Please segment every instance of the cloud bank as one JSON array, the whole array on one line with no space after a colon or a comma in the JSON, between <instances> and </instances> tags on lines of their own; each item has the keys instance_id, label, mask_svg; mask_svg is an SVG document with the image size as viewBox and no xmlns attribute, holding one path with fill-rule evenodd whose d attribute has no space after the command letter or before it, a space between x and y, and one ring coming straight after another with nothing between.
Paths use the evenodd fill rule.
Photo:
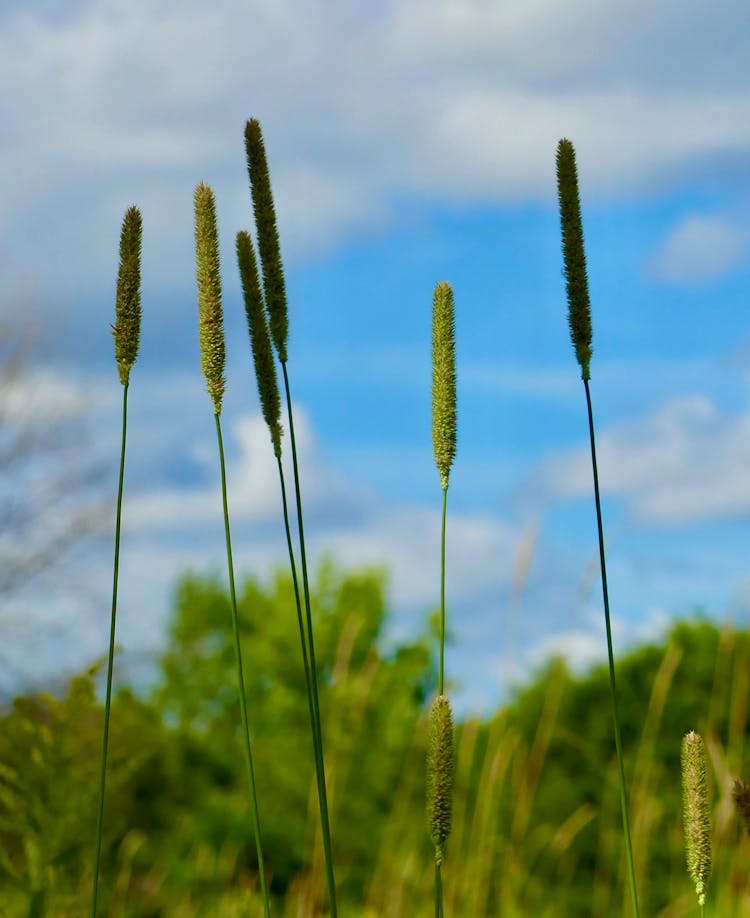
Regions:
<instances>
[{"instance_id":1,"label":"cloud bank","mask_svg":"<svg viewBox=\"0 0 750 918\"><path fill-rule=\"evenodd\" d=\"M0 77L6 90L0 105L6 171L15 177L0 190L5 229L0 237L0 260L9 290L51 290L54 281L72 293L108 284L119 219L130 202L144 208L145 279L172 290L191 278L191 193L198 180L214 185L227 246L249 215L241 131L246 117L259 116L266 132L277 193L282 233L290 257L306 257L356 235L396 223L404 201L442 203L553 201L554 149L561 135L574 138L587 182L583 197L626 196L706 174L746 180L750 135L750 84L742 35L747 13L742 2L725 2L718 8L668 2L655 9L643 0L614 11L590 0L488 3L410 0L355 7L338 0L322 8L311 0L212 4L108 0L67 4L63 11L47 6L8 7L0 16Z\"/></svg>"}]
</instances>

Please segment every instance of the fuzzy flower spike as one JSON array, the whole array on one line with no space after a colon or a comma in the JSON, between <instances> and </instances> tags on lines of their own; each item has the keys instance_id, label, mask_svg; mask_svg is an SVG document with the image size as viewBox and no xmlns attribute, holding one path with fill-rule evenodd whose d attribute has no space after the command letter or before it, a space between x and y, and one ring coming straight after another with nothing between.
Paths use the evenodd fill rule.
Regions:
<instances>
[{"instance_id":1,"label":"fuzzy flower spike","mask_svg":"<svg viewBox=\"0 0 750 918\"><path fill-rule=\"evenodd\" d=\"M256 375L258 389L263 415L269 429L275 456L281 458L281 435L282 431L280 422L281 406L269 331L264 308L263 297L260 287L256 260L252 240L248 232L240 231L236 238L237 255Z\"/></svg>"},{"instance_id":2,"label":"fuzzy flower spike","mask_svg":"<svg viewBox=\"0 0 750 918\"><path fill-rule=\"evenodd\" d=\"M690 732L683 737L681 751L684 831L686 856L688 872L694 884L699 905L702 909L705 904L707 883L710 876L712 864L711 833L706 776L706 755L704 743L700 735L695 732Z\"/></svg>"},{"instance_id":3,"label":"fuzzy flower spike","mask_svg":"<svg viewBox=\"0 0 750 918\"><path fill-rule=\"evenodd\" d=\"M433 357L432 418L432 434L435 463L439 472L442 490L448 489L450 471L456 452L457 428L454 305L453 293L449 282L440 282L435 286L433 304L433 330L432 335Z\"/></svg>"},{"instance_id":4,"label":"fuzzy flower spike","mask_svg":"<svg viewBox=\"0 0 750 918\"><path fill-rule=\"evenodd\" d=\"M115 323L112 328L115 344L115 353L121 384L128 385L130 372L138 353L141 320L140 271L142 220L140 211L133 205L126 212L122 224L120 242L120 259L116 292Z\"/></svg>"},{"instance_id":5,"label":"fuzzy flower spike","mask_svg":"<svg viewBox=\"0 0 750 918\"><path fill-rule=\"evenodd\" d=\"M224 374L225 356L219 254L215 202L211 188L203 183L196 187L194 197L196 264L199 317L199 338L202 368L207 384L207 389L213 401L215 414L219 415L225 386Z\"/></svg>"},{"instance_id":6,"label":"fuzzy flower spike","mask_svg":"<svg viewBox=\"0 0 750 918\"><path fill-rule=\"evenodd\" d=\"M260 258L262 269L266 308L269 316L271 336L279 358L284 363L287 359L288 317L286 292L274 203L265 148L260 125L256 118L246 122L245 141L248 171L250 179Z\"/></svg>"},{"instance_id":7,"label":"fuzzy flower spike","mask_svg":"<svg viewBox=\"0 0 750 918\"><path fill-rule=\"evenodd\" d=\"M590 380L590 368L592 333L590 305L575 153L573 145L569 140L563 139L559 142L557 154L557 173L564 267L569 308L568 320L573 344L582 373L582 379Z\"/></svg>"},{"instance_id":8,"label":"fuzzy flower spike","mask_svg":"<svg viewBox=\"0 0 750 918\"><path fill-rule=\"evenodd\" d=\"M430 714L427 759L427 827L435 849L435 859L438 866L442 865L445 855L445 844L450 834L452 821L452 803L454 772L453 749L453 723L451 707L446 695L438 695L433 704Z\"/></svg>"}]
</instances>

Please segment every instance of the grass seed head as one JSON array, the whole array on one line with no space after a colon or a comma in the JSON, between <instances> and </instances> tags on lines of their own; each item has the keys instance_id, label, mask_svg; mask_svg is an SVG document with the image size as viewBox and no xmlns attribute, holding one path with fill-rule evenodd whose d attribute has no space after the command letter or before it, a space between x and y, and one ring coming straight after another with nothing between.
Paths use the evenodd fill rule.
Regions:
<instances>
[{"instance_id":1,"label":"grass seed head","mask_svg":"<svg viewBox=\"0 0 750 918\"><path fill-rule=\"evenodd\" d=\"M288 321L286 292L274 203L265 149L260 124L255 118L246 122L245 135L245 144L262 271L266 307L269 316L271 336L280 360L285 363L287 356Z\"/></svg>"},{"instance_id":2,"label":"grass seed head","mask_svg":"<svg viewBox=\"0 0 750 918\"><path fill-rule=\"evenodd\" d=\"M269 330L266 318L252 239L247 231L240 231L236 238L237 255L253 355L257 385L264 418L268 426L276 458L281 458L281 426L280 422L281 406Z\"/></svg>"},{"instance_id":3,"label":"grass seed head","mask_svg":"<svg viewBox=\"0 0 750 918\"><path fill-rule=\"evenodd\" d=\"M739 779L735 779L733 786L732 793L733 800L738 814L743 821L746 831L750 836L750 787Z\"/></svg>"},{"instance_id":4,"label":"grass seed head","mask_svg":"<svg viewBox=\"0 0 750 918\"><path fill-rule=\"evenodd\" d=\"M435 858L438 865L442 865L445 855L445 844L451 831L454 766L453 735L453 721L450 703L445 695L437 695L430 712L427 758L427 827L435 848Z\"/></svg>"},{"instance_id":5,"label":"grass seed head","mask_svg":"<svg viewBox=\"0 0 750 918\"><path fill-rule=\"evenodd\" d=\"M195 222L196 266L199 318L199 338L202 368L207 384L207 389L213 400L215 414L220 414L222 398L225 386L224 373L225 359L219 254L215 202L211 187L201 183L196 187L194 198Z\"/></svg>"},{"instance_id":6,"label":"grass seed head","mask_svg":"<svg viewBox=\"0 0 750 918\"><path fill-rule=\"evenodd\" d=\"M705 904L706 888L712 867L711 834L706 776L706 756L704 743L700 735L694 732L690 732L683 737L681 751L683 807L683 819L686 857L688 872L695 885L698 902L701 907Z\"/></svg>"},{"instance_id":7,"label":"grass seed head","mask_svg":"<svg viewBox=\"0 0 750 918\"><path fill-rule=\"evenodd\" d=\"M589 295L575 154L572 143L565 138L559 141L557 153L557 175L564 268L569 309L568 318L572 340L581 370L583 379L590 379L590 368L592 333Z\"/></svg>"},{"instance_id":8,"label":"grass seed head","mask_svg":"<svg viewBox=\"0 0 750 918\"><path fill-rule=\"evenodd\" d=\"M450 470L456 451L457 429L454 306L452 289L447 282L440 282L435 287L433 303L433 325L432 334L433 356L432 421L432 432L435 463L440 475L441 488L448 489Z\"/></svg>"},{"instance_id":9,"label":"grass seed head","mask_svg":"<svg viewBox=\"0 0 750 918\"><path fill-rule=\"evenodd\" d=\"M130 371L136 359L139 345L141 314L141 296L140 292L141 274L140 268L142 225L141 213L134 205L126 211L122 224L120 240L120 258L116 294L116 314L115 323L112 329L115 342L115 353L121 384L128 385Z\"/></svg>"}]
</instances>

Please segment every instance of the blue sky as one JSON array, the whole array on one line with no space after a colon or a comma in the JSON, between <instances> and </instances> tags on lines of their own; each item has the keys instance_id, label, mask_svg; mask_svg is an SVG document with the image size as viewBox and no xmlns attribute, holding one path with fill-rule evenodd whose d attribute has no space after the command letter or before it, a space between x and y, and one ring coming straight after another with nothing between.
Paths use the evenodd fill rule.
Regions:
<instances>
[{"instance_id":1,"label":"blue sky","mask_svg":"<svg viewBox=\"0 0 750 918\"><path fill-rule=\"evenodd\" d=\"M465 708L491 705L503 687L558 650L579 666L604 654L586 425L584 396L567 331L554 171L556 141L567 135L577 149L593 312L592 392L597 419L616 642L621 646L660 634L672 616L701 608L746 624L750 595L750 414L747 397L750 359L750 79L746 68L750 14L745 3L560 1L396 0L370 6L301 1L101 2L34 2L0 11L0 133L7 179L0 191L0 290L8 316L37 324L44 348L23 379L39 417L87 406L91 450L116 477L119 388L110 335L119 225L127 205L139 204L144 220L142 352L133 373L120 618L121 672L134 672L160 645L175 578L187 567L223 574L212 410L199 372L192 238L192 188L204 180L216 191L222 245L228 361L224 416L238 568L262 576L284 558L272 454L259 417L233 251L234 234L251 220L241 132L248 116L263 124L276 196L290 298L290 372L300 419L311 552L353 565L383 563L390 569L391 636L413 634L437 599L439 485L430 444L430 322L433 285L447 279L455 290L459 392L459 445L449 496L448 594L454 642L447 660ZM15 674L33 681L90 661L107 645L109 551L94 548L67 562L66 578L36 584L9 604Z\"/></svg>"}]
</instances>

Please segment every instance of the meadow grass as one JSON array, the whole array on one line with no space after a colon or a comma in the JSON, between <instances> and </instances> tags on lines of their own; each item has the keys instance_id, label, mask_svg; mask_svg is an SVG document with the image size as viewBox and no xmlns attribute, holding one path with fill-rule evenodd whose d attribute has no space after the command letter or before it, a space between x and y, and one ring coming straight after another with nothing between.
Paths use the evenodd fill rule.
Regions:
<instances>
[{"instance_id":1,"label":"meadow grass","mask_svg":"<svg viewBox=\"0 0 750 918\"><path fill-rule=\"evenodd\" d=\"M286 288L273 195L265 147L261 127L257 119L249 119L245 128L245 149L262 271L264 302L270 336L282 368L291 448L301 569L302 573L306 632L300 634L311 713L311 729L315 751L315 768L331 917L337 918L337 902L325 766L316 659L298 458L294 425L294 415L287 363L288 318ZM283 471L279 449L277 457L282 493L283 513L299 615L299 593L294 555L292 550ZM258 366L256 353L256 371L259 387L270 390L268 363ZM252 248L238 241L241 273L243 258L249 268ZM258 285L245 272L253 296ZM264 336L265 324L256 323L259 336Z\"/></svg>"},{"instance_id":2,"label":"meadow grass","mask_svg":"<svg viewBox=\"0 0 750 918\"><path fill-rule=\"evenodd\" d=\"M123 393L120 455L115 526L112 599L105 696L105 707L100 764L100 773L91 908L92 918L96 918L97 910L107 768L116 628L122 507L127 433L127 401L130 373L138 354L141 316L141 276L140 265L142 238L142 218L139 210L133 206L127 210L122 223L120 241L120 259L116 292L115 321L113 328L116 360Z\"/></svg>"},{"instance_id":3,"label":"meadow grass","mask_svg":"<svg viewBox=\"0 0 750 918\"><path fill-rule=\"evenodd\" d=\"M592 337L591 314L575 153L572 143L565 138L559 142L557 154L557 176L561 226L564 269L568 302L568 318L571 336L585 389L589 432L601 575L614 733L619 773L623 831L630 885L630 893L633 915L638 918L639 909L628 805L620 724L606 567L606 558L596 454L595 431L589 381Z\"/></svg>"},{"instance_id":4,"label":"meadow grass","mask_svg":"<svg viewBox=\"0 0 750 918\"><path fill-rule=\"evenodd\" d=\"M569 325L586 395L607 648L606 675L589 689L596 703L579 711L578 683L561 660L553 661L532 687L485 722L469 717L454 725L445 679L447 494L456 447L456 372L453 292L448 282L436 284L433 299L433 450L442 493L437 694L411 727L389 799L390 809L360 902L346 905L350 918L421 915L433 900L435 917L626 915L678 918L699 912L726 918L750 913L750 893L745 877L750 848L750 829L741 832L737 812L750 828L750 789L740 780L747 732L748 646L726 627L712 660L712 687L692 713L701 734L666 721L664 713L693 662L675 631L644 686L631 679L625 691L630 720L622 724L615 673L590 378L592 331L575 154L571 141L561 140L557 152L557 172ZM328 720L322 719L287 349L289 327L284 276L269 172L260 125L253 119L246 124L245 144L263 284L249 231L237 233L237 256L260 401L277 464L302 658L315 775L309 798L316 798L319 820L311 857L273 908L283 918L326 914L321 891L326 889L329 914L338 913L332 830L357 780L351 749L369 742L369 717L380 704L374 688L385 663L376 655L355 663L355 646L366 622L353 614L338 636L330 680ZM163 865L140 862L149 838L132 830L118 841L117 871L107 891L107 915L220 916L245 915L270 917L272 896L266 870L251 741L230 528L221 414L225 386L222 293L215 201L209 185L195 188L195 245L201 363L213 408L218 446L233 644L245 766L258 870L249 874L234 843L194 845L185 865L197 888L175 895L167 890ZM137 354L140 319L141 213L131 207L123 222L114 332L116 356L123 392L122 434L116 519L113 591L94 864L52 907L46 891L61 871L45 826L51 817L29 806L30 790L45 782L70 780L56 755L52 726L75 736L70 710L51 699L41 719L27 769L0 761L0 839L19 839L11 855L0 844L0 873L8 882L7 914L73 916L90 895L92 918L97 916L111 708L129 375ZM282 369L294 478L302 591L299 587L282 460L281 403L273 352ZM614 727L614 754L601 759L593 720L608 695ZM548 815L570 772L591 783L569 811ZM666 738L676 750L681 741L683 834L675 824L677 754L663 752ZM672 857L684 838L688 871L695 895L676 877ZM225 890L207 904L199 893L202 883ZM329 794L323 740L333 748ZM426 798L428 833L413 815ZM451 870L443 876L447 839L452 833ZM582 890L581 876L591 880L575 901L566 895L568 887ZM633 788L626 788L626 750ZM713 867L712 897L705 895ZM79 703L93 711L93 697ZM62 809L65 798L49 797ZM712 801L709 774L717 791Z\"/></svg>"},{"instance_id":5,"label":"meadow grass","mask_svg":"<svg viewBox=\"0 0 750 918\"><path fill-rule=\"evenodd\" d=\"M220 416L225 385L224 372L225 356L218 237L214 194L208 185L200 184L196 187L194 200L195 222L196 270L199 318L199 339L202 365L208 391L213 402L220 466L221 488L236 667L247 777L258 862L258 872L265 918L270 918L270 903L265 874L258 800L253 762L240 637L228 507L225 459Z\"/></svg>"},{"instance_id":6,"label":"meadow grass","mask_svg":"<svg viewBox=\"0 0 750 918\"><path fill-rule=\"evenodd\" d=\"M435 918L444 918L442 868L445 857L445 846L451 831L454 758L452 709L445 692L445 647L446 625L445 581L447 498L452 464L455 457L457 441L457 416L454 301L452 289L447 282L440 282L435 287L433 299L432 346L432 434L434 457L442 491L440 589L440 623L437 695L431 708L427 761L427 826L435 851Z\"/></svg>"}]
</instances>

